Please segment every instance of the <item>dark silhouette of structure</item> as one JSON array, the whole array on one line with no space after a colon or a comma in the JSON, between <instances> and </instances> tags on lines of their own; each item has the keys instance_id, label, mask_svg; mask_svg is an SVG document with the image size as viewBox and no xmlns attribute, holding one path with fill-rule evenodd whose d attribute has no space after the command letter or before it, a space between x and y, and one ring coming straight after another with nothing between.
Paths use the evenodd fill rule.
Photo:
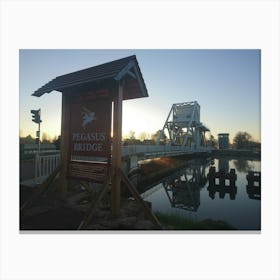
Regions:
<instances>
[{"instance_id":1,"label":"dark silhouette of structure","mask_svg":"<svg viewBox=\"0 0 280 280\"><path fill-rule=\"evenodd\" d=\"M228 193L230 197L231 201L235 199L237 193L237 189L236 184L237 176L235 172L235 169L230 169L230 172L226 172L223 168L217 172L216 173L216 169L213 165L211 168L210 166L209 172L207 176L209 184L208 188L206 189L209 191L209 195L213 200L215 197L215 193L217 192L219 193L219 197L223 199L224 198L226 193Z\"/></svg>"},{"instance_id":2,"label":"dark silhouette of structure","mask_svg":"<svg viewBox=\"0 0 280 280\"><path fill-rule=\"evenodd\" d=\"M261 198L261 172L249 171L247 175L246 176L248 183L247 187L246 185L246 190L249 198L251 199L260 200Z\"/></svg>"}]
</instances>

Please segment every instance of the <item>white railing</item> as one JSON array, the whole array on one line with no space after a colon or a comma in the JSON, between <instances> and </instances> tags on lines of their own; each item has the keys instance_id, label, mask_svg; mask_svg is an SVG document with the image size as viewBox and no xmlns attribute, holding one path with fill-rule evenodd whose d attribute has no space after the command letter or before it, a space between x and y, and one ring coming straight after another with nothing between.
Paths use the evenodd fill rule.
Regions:
<instances>
[{"instance_id":1,"label":"white railing","mask_svg":"<svg viewBox=\"0 0 280 280\"><path fill-rule=\"evenodd\" d=\"M60 160L60 154L46 155L38 155L38 153L35 157L35 178L42 177L46 177L50 175L55 169L59 164Z\"/></svg>"},{"instance_id":2,"label":"white railing","mask_svg":"<svg viewBox=\"0 0 280 280\"><path fill-rule=\"evenodd\" d=\"M157 155L164 154L169 155L176 154L184 153L205 152L210 152L212 149L212 147L202 147L196 148L193 146L185 146L153 145L130 145L126 146L122 146L122 156L127 156L139 154L138 155L144 154L146 156L151 156L154 154L159 154Z\"/></svg>"}]
</instances>

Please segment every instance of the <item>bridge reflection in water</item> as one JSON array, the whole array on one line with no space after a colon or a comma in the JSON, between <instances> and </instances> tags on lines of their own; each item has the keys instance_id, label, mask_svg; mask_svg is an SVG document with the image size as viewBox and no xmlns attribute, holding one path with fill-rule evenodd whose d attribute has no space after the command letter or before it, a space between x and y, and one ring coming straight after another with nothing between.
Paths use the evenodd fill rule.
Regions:
<instances>
[{"instance_id":1,"label":"bridge reflection in water","mask_svg":"<svg viewBox=\"0 0 280 280\"><path fill-rule=\"evenodd\" d=\"M216 169L213 165L213 160L190 160L185 168L176 172L169 176L164 178L156 183L156 187L154 183L149 190L145 191L141 196L145 199L163 187L172 208L177 208L189 211L196 212L200 205L200 193L203 188L205 188L207 181L207 189L209 197L213 200L215 199L226 199L228 196L230 200L235 200L237 193L237 185L236 187L237 175L234 168L229 169L229 159L222 158L224 159L218 159L218 170L216 173ZM247 187L248 199L260 199L260 187L252 186L252 178ZM255 171L253 175L257 176Z\"/></svg>"},{"instance_id":2,"label":"bridge reflection in water","mask_svg":"<svg viewBox=\"0 0 280 280\"><path fill-rule=\"evenodd\" d=\"M185 210L190 211L196 212L200 205L200 192L207 182L207 178L205 170L209 166L210 160L192 160L188 162L189 165L185 168L181 170L176 172L169 176L159 181L157 187L151 189L142 194L142 197L145 198L149 196L158 190L163 187L170 203L173 208L177 208Z\"/></svg>"},{"instance_id":3,"label":"bridge reflection in water","mask_svg":"<svg viewBox=\"0 0 280 280\"><path fill-rule=\"evenodd\" d=\"M154 211L162 213L179 215L198 220L209 219L226 221L238 229L247 230L259 230L261 226L260 222L261 206L260 202L261 198L261 173L251 170L260 170L260 161L256 160L247 160L245 168L241 170L235 168L238 160L228 159L223 158L222 160L217 159L211 160L189 160L184 168L156 182L147 190L142 195L143 198L152 203L152 207ZM211 182L207 176L212 167L215 167L215 172L217 176L221 175L229 178L216 178ZM237 176L233 176L230 181L230 173Z\"/></svg>"},{"instance_id":4,"label":"bridge reflection in water","mask_svg":"<svg viewBox=\"0 0 280 280\"><path fill-rule=\"evenodd\" d=\"M170 202L172 207L179 208L190 211L197 211L200 205L200 190L205 184L207 180L205 173L206 164L201 166L201 162L199 163L192 162L192 168L188 167L183 174L174 178L169 178L163 182L163 186Z\"/></svg>"}]
</instances>

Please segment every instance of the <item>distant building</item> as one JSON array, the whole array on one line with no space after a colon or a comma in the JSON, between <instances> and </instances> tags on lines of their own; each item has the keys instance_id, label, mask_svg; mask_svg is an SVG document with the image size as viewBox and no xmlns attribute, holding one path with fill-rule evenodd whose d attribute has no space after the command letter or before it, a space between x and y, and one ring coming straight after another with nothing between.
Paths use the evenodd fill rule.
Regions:
<instances>
[{"instance_id":1,"label":"distant building","mask_svg":"<svg viewBox=\"0 0 280 280\"><path fill-rule=\"evenodd\" d=\"M219 149L229 149L229 134L227 133L221 133L219 134L218 135L218 145Z\"/></svg>"}]
</instances>

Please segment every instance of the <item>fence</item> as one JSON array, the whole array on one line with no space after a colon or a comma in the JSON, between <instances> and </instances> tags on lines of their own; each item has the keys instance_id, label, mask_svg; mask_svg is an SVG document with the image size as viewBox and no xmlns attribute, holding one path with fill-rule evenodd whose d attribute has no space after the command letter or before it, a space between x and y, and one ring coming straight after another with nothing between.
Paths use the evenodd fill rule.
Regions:
<instances>
[{"instance_id":1,"label":"fence","mask_svg":"<svg viewBox=\"0 0 280 280\"><path fill-rule=\"evenodd\" d=\"M40 155L36 154L35 159L35 178L42 177L46 177L50 175L55 169L59 164L60 160L60 154L46 155Z\"/></svg>"},{"instance_id":2,"label":"fence","mask_svg":"<svg viewBox=\"0 0 280 280\"><path fill-rule=\"evenodd\" d=\"M20 144L20 154L24 155L35 154L38 152L38 145L36 144ZM53 144L41 144L40 149L40 153L47 153L54 152L58 152L60 151L56 149L58 148Z\"/></svg>"}]
</instances>

